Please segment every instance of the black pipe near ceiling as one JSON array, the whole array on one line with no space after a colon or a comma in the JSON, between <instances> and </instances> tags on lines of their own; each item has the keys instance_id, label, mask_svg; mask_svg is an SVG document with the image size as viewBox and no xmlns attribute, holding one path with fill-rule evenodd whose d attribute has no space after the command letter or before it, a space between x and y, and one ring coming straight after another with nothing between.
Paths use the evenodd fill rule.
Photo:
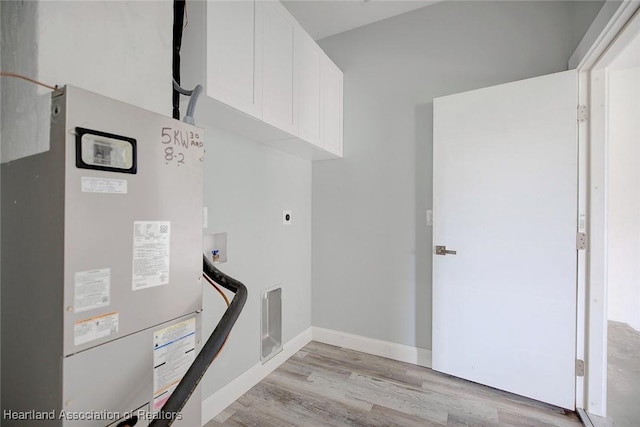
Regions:
<instances>
[{"instance_id":1,"label":"black pipe near ceiling","mask_svg":"<svg viewBox=\"0 0 640 427\"><path fill-rule=\"evenodd\" d=\"M173 7L174 11L173 22L173 43L172 66L172 73L174 81L179 85L181 84L180 69L181 65L180 54L182 42L184 23L186 0L174 0ZM177 90L173 89L172 97L173 113L173 118L179 120L180 118L180 112L179 108L180 94Z\"/></svg>"}]
</instances>

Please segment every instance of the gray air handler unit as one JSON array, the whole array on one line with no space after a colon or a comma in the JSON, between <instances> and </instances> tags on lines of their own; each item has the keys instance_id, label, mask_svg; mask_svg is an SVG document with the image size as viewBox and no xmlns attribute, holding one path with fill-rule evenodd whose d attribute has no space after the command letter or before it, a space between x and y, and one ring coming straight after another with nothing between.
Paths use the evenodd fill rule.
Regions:
<instances>
[{"instance_id":1,"label":"gray air handler unit","mask_svg":"<svg viewBox=\"0 0 640 427\"><path fill-rule=\"evenodd\" d=\"M117 426L133 414L139 418L137 425L148 426L201 350L202 246L203 131L199 128L73 87L68 86L52 95L50 150L2 165L2 308L2 426ZM175 426L199 427L201 423L201 395L198 387L179 414L162 414L176 417Z\"/></svg>"}]
</instances>

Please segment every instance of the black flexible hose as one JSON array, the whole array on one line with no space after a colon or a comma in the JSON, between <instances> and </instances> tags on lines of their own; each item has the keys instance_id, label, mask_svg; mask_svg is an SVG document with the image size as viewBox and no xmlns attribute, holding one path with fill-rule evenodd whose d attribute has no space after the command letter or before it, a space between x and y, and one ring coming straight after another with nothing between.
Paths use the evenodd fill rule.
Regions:
<instances>
[{"instance_id":1,"label":"black flexible hose","mask_svg":"<svg viewBox=\"0 0 640 427\"><path fill-rule=\"evenodd\" d=\"M224 343L244 307L247 297L247 290L245 285L220 271L203 255L203 273L214 281L235 294L229 306L211 335L178 385L148 427L168 427L173 423L204 375L210 365Z\"/></svg>"}]
</instances>

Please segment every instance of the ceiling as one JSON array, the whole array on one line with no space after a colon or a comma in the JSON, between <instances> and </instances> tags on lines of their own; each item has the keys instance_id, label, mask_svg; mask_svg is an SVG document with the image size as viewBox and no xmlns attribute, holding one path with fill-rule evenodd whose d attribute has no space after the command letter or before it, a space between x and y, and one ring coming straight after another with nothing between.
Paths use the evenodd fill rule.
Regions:
<instances>
[{"instance_id":1,"label":"ceiling","mask_svg":"<svg viewBox=\"0 0 640 427\"><path fill-rule=\"evenodd\" d=\"M307 32L316 40L356 28L436 3L439 0L371 0L367 1L357 0L283 0L283 4L298 21Z\"/></svg>"}]
</instances>

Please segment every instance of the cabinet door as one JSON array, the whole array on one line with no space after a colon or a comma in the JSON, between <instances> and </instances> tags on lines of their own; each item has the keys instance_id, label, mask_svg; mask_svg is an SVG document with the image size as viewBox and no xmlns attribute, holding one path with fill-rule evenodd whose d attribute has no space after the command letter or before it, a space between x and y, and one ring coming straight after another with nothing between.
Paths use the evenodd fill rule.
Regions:
<instances>
[{"instance_id":1,"label":"cabinet door","mask_svg":"<svg viewBox=\"0 0 640 427\"><path fill-rule=\"evenodd\" d=\"M294 66L297 94L297 102L294 106L298 112L298 136L302 139L318 146L322 146L321 115L321 64L323 52L311 37L300 28L296 28L295 61Z\"/></svg>"},{"instance_id":2,"label":"cabinet door","mask_svg":"<svg viewBox=\"0 0 640 427\"><path fill-rule=\"evenodd\" d=\"M259 85L260 59L261 52L256 42L256 5L253 0L219 1L213 1L207 2L207 39L206 50L207 72L207 95L250 115L261 118L261 93Z\"/></svg>"},{"instance_id":3,"label":"cabinet door","mask_svg":"<svg viewBox=\"0 0 640 427\"><path fill-rule=\"evenodd\" d=\"M263 120L268 123L289 133L296 134L297 130L294 121L294 112L293 103L294 93L293 70L293 56L295 21L280 2L269 1L256 3L262 8L263 54L262 72L263 104Z\"/></svg>"},{"instance_id":4,"label":"cabinet door","mask_svg":"<svg viewBox=\"0 0 640 427\"><path fill-rule=\"evenodd\" d=\"M332 153L342 156L343 148L343 74L337 66L327 57L323 55L321 74L322 100L321 98L322 111L323 148Z\"/></svg>"}]
</instances>

